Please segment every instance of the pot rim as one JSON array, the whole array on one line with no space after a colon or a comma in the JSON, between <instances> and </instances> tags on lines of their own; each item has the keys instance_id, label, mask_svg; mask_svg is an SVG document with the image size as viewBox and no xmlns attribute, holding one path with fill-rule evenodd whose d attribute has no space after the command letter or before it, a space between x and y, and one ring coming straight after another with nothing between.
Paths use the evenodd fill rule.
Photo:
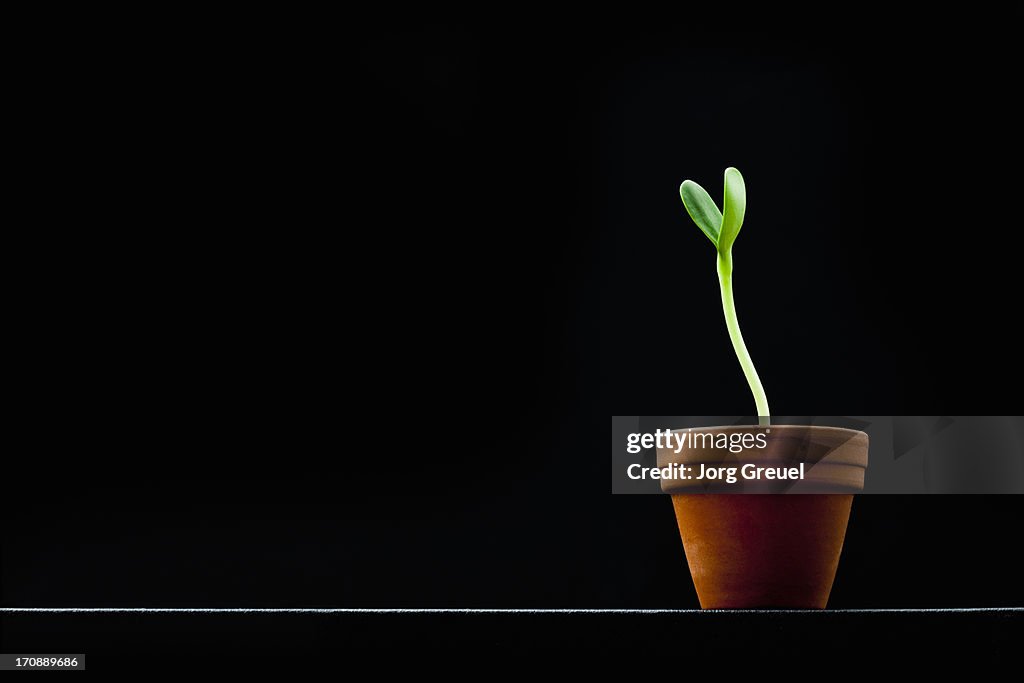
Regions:
<instances>
[{"instance_id":1,"label":"pot rim","mask_svg":"<svg viewBox=\"0 0 1024 683\"><path fill-rule=\"evenodd\" d=\"M737 425L678 428L669 430L673 433L687 431L705 431L726 432L736 430L748 430L752 429L763 430L769 429L774 430L788 430L792 429L807 430L825 433L848 433L852 439L860 434L869 437L867 433L861 430L823 425L808 425L774 424L762 425L753 424L749 425Z\"/></svg>"},{"instance_id":2,"label":"pot rim","mask_svg":"<svg viewBox=\"0 0 1024 683\"><path fill-rule=\"evenodd\" d=\"M692 466L705 465L739 467L746 465L786 468L800 466L801 480L789 486L794 492L821 490L856 493L863 490L865 473L868 463L869 435L862 431L839 427L808 425L731 425L716 427L694 427L669 430L670 434L693 433L704 435L750 434L759 436L758 445L751 444L720 446L701 439L656 449L659 469L673 464ZM661 479L663 493L681 493L693 491L704 486L698 479L686 477L680 479ZM755 482L748 485L749 492L759 492L763 489L771 490L774 484Z\"/></svg>"}]
</instances>

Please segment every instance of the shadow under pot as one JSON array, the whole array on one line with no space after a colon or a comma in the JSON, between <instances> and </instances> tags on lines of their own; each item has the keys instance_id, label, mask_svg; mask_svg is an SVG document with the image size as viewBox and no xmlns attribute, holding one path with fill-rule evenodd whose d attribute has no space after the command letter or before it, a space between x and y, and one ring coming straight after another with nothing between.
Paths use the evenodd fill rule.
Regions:
<instances>
[{"instance_id":1,"label":"shadow under pot","mask_svg":"<svg viewBox=\"0 0 1024 683\"><path fill-rule=\"evenodd\" d=\"M868 458L868 435L859 431L831 427L763 426L692 428L672 432L681 437L682 447L658 449L658 468L673 467L690 478L661 479L662 492L670 492L689 567L702 609L794 608L822 609L826 606L839 562L854 494L862 490Z\"/></svg>"}]
</instances>

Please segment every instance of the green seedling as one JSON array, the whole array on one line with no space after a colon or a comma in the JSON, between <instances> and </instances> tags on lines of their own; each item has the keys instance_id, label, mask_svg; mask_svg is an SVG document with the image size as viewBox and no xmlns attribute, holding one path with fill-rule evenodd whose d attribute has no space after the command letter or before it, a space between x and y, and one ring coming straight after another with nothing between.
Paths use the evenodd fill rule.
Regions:
<instances>
[{"instance_id":1,"label":"green seedling","mask_svg":"<svg viewBox=\"0 0 1024 683\"><path fill-rule=\"evenodd\" d=\"M760 425L770 424L770 412L763 386L744 342L736 313L732 284L733 264L732 247L743 223L746 205L746 193L743 178L737 169L730 167L725 170L723 207L721 211L706 191L699 184L687 179L680 185L680 195L688 214L714 245L717 251L717 265L726 324L736 355L753 394Z\"/></svg>"}]
</instances>

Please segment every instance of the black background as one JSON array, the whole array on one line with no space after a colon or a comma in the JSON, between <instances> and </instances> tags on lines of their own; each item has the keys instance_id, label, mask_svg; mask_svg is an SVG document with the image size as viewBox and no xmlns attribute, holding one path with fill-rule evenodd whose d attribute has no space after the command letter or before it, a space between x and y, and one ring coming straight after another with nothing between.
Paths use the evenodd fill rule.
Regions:
<instances>
[{"instance_id":1,"label":"black background","mask_svg":"<svg viewBox=\"0 0 1024 683\"><path fill-rule=\"evenodd\" d=\"M64 52L36 51L20 108L29 151L14 189L27 201L13 301L17 369L26 373L12 418L28 433L4 463L3 606L696 607L668 499L610 495L606 475L612 414L736 414L753 407L722 324L713 250L682 210L677 185L689 176L720 196L722 169L734 164L746 177L749 210L734 252L739 318L776 414L1002 414L1019 412L1020 342L1010 326L1019 309L1015 211L1020 182L1015 17L883 28L854 18L849 38L827 30L732 32L653 18L649 22L353 25L340 30L289 24L258 32L244 20L168 37L142 32ZM1022 508L1017 497L864 496L856 500L832 607L1024 606L1015 528Z\"/></svg>"}]
</instances>

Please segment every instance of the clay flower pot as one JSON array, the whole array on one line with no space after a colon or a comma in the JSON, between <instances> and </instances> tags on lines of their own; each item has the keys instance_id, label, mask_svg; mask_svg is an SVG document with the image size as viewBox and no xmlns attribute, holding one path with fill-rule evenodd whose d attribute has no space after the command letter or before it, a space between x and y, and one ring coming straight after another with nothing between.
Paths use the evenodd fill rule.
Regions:
<instances>
[{"instance_id":1,"label":"clay flower pot","mask_svg":"<svg viewBox=\"0 0 1024 683\"><path fill-rule=\"evenodd\" d=\"M749 426L676 430L728 436L738 434L763 435L764 447L741 447L735 452L698 443L685 446L677 453L672 449L658 449L658 466L686 465L693 479L662 479L662 491L670 493L692 578L703 609L790 608L824 609L828 600L842 549L854 493L862 491L868 451L868 436L862 432L839 428L803 426ZM736 482L696 478L702 470L726 473L735 468ZM803 479L764 479L769 467L776 474L802 472ZM761 480L744 479L741 474L744 464L750 474L763 467Z\"/></svg>"}]
</instances>

